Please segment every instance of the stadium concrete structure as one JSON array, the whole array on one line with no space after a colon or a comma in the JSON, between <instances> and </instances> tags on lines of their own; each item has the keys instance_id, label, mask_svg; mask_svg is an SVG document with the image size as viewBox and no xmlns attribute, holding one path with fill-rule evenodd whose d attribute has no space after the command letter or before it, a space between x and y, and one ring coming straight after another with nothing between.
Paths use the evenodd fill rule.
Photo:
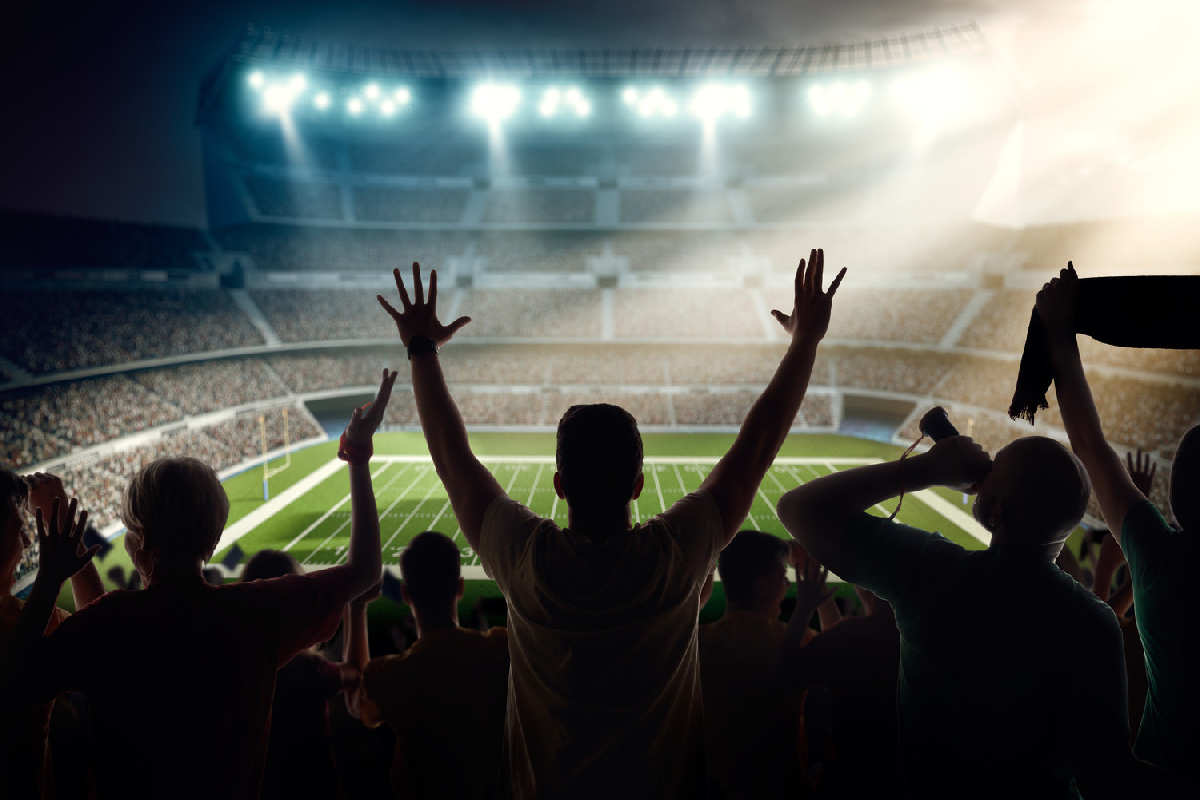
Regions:
<instances>
[{"instance_id":1,"label":"stadium concrete structure","mask_svg":"<svg viewBox=\"0 0 1200 800\"><path fill-rule=\"evenodd\" d=\"M209 227L195 230L3 212L0 360L0 443L16 468L64 470L80 494L112 492L142 459L159 453L196 452L231 474L288 445L323 440L401 351L373 295L391 289L390 268L416 260L439 270L443 315L475 318L442 357L472 429L550 430L568 403L608 400L629 406L648 431L734 430L776 363L784 343L768 311L788 302L795 262L819 244L834 265L851 267L797 428L907 439L924 409L941 402L991 448L1027 431L1005 415L1035 288L1065 259L1101 271L1136 254L1144 271L1196 270L1197 244L1168 247L1196 220L1150 219L1013 229L989 218L1012 197L1005 153L1022 105L980 31L971 24L901 37L820 47L464 52L376 50L250 28L202 80L195 119L202 135ZM1152 450L1164 467L1178 433L1200 420L1200 361L1194 353L1116 351L1098 346L1085 351L1102 413L1115 441ZM412 400L398 389L386 423L396 429L416 429ZM95 516L119 529L112 502ZM1052 412L1040 426L1061 436Z\"/></svg>"}]
</instances>

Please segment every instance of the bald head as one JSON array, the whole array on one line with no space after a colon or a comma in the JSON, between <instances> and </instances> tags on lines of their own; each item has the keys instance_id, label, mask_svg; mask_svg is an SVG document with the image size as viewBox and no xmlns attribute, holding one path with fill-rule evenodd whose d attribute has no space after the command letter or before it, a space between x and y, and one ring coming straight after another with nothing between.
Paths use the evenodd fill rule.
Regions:
<instances>
[{"instance_id":1,"label":"bald head","mask_svg":"<svg viewBox=\"0 0 1200 800\"><path fill-rule=\"evenodd\" d=\"M975 517L1003 542L1041 548L1061 546L1066 537L1081 521L1090 495L1090 484L1084 466L1077 457L1057 441L1044 437L1026 437L1012 442L997 453L992 471L981 485L975 508Z\"/></svg>"}]
</instances>

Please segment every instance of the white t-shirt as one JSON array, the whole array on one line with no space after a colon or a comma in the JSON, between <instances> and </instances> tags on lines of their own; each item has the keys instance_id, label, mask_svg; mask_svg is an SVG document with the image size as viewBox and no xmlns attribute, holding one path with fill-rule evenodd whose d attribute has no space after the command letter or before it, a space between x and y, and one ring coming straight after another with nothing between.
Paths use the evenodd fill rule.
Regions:
<instances>
[{"instance_id":1,"label":"white t-shirt","mask_svg":"<svg viewBox=\"0 0 1200 800\"><path fill-rule=\"evenodd\" d=\"M707 491L683 497L666 512L600 543L559 527L507 497L496 498L485 513L478 550L482 564L507 599L511 666L505 743L515 798L621 798L702 796L705 779L702 700L698 664L697 632L700 591L724 544L720 510Z\"/></svg>"}]
</instances>

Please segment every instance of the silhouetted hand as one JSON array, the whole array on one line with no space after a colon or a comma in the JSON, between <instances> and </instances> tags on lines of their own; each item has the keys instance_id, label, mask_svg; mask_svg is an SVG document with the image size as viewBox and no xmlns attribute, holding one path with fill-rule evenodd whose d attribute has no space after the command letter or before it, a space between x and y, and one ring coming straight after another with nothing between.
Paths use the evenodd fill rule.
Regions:
<instances>
[{"instance_id":1,"label":"silhouetted hand","mask_svg":"<svg viewBox=\"0 0 1200 800\"><path fill-rule=\"evenodd\" d=\"M790 316L778 310L772 310L772 315L793 338L806 338L820 340L826 333L830 318L833 297L846 272L845 267L840 271L827 291L823 290L824 255L822 249L815 249L810 252L809 262L801 260L796 272L794 289L795 293L794 304Z\"/></svg>"},{"instance_id":2,"label":"silhouetted hand","mask_svg":"<svg viewBox=\"0 0 1200 800\"><path fill-rule=\"evenodd\" d=\"M1139 449L1135 460L1133 453L1127 453L1126 457L1127 469L1136 488L1146 497L1150 496L1157 467L1156 463L1152 462L1148 454L1144 453Z\"/></svg>"},{"instance_id":3,"label":"silhouetted hand","mask_svg":"<svg viewBox=\"0 0 1200 800\"><path fill-rule=\"evenodd\" d=\"M48 520L40 507L35 514L40 557L39 580L51 581L54 585L59 586L89 563L100 548L100 544L85 550L83 546L83 534L86 528L88 514L85 510L76 519L77 499L70 500L60 520L61 503L57 497L52 503Z\"/></svg>"},{"instance_id":4,"label":"silhouetted hand","mask_svg":"<svg viewBox=\"0 0 1200 800\"><path fill-rule=\"evenodd\" d=\"M927 453L917 457L925 460L933 483L966 492L977 491L977 485L992 470L992 458L977 442L968 437L962 435L947 437L938 441Z\"/></svg>"},{"instance_id":5,"label":"silhouetted hand","mask_svg":"<svg viewBox=\"0 0 1200 800\"><path fill-rule=\"evenodd\" d=\"M813 611L834 595L834 590L827 587L828 569L813 558L807 558L802 570L799 565L794 565L796 592L796 610L807 609L810 617Z\"/></svg>"},{"instance_id":6,"label":"silhouetted hand","mask_svg":"<svg viewBox=\"0 0 1200 800\"><path fill-rule=\"evenodd\" d=\"M384 369L382 375L381 383L374 401L353 410L350 422L345 431L345 442L352 447L369 450L372 445L372 436L381 423L398 373Z\"/></svg>"},{"instance_id":7,"label":"silhouetted hand","mask_svg":"<svg viewBox=\"0 0 1200 800\"><path fill-rule=\"evenodd\" d=\"M49 518L54 501L59 499L61 507L65 508L68 502L66 493L61 480L58 476L48 473L38 472L25 477L30 489L30 494L27 502L30 510L35 513L40 509L45 518Z\"/></svg>"},{"instance_id":8,"label":"silhouetted hand","mask_svg":"<svg viewBox=\"0 0 1200 800\"><path fill-rule=\"evenodd\" d=\"M1047 282L1038 293L1036 299L1036 308L1051 338L1074 337L1074 322L1077 308L1078 278L1072 263L1068 261L1068 266L1060 271L1059 276Z\"/></svg>"},{"instance_id":9,"label":"silhouetted hand","mask_svg":"<svg viewBox=\"0 0 1200 800\"><path fill-rule=\"evenodd\" d=\"M436 317L437 275L436 270L431 270L428 301L424 295L418 262L413 262L413 300L409 296L398 268L393 271L403 310L399 312L380 295L376 298L394 321L403 343L408 346L414 336L423 335L432 340L439 348L449 341L455 333L469 322L471 318L464 316L459 318L446 327Z\"/></svg>"}]
</instances>

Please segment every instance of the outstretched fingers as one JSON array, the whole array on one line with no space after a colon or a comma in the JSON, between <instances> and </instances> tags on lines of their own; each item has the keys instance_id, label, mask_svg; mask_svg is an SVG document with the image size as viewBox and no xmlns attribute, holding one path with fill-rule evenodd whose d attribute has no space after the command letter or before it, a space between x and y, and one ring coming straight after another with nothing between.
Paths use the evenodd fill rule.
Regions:
<instances>
[{"instance_id":1,"label":"outstretched fingers","mask_svg":"<svg viewBox=\"0 0 1200 800\"><path fill-rule=\"evenodd\" d=\"M403 308L407 311L411 308L412 304L403 281L401 277L399 268L394 268L393 273Z\"/></svg>"},{"instance_id":2,"label":"outstretched fingers","mask_svg":"<svg viewBox=\"0 0 1200 800\"><path fill-rule=\"evenodd\" d=\"M830 286L827 294L830 298L834 295L841 283L847 271L844 266L839 272Z\"/></svg>"},{"instance_id":3,"label":"outstretched fingers","mask_svg":"<svg viewBox=\"0 0 1200 800\"><path fill-rule=\"evenodd\" d=\"M412 265L415 304L419 306L424 305L424 293L422 281L420 273L420 267L418 262L414 261Z\"/></svg>"}]
</instances>

